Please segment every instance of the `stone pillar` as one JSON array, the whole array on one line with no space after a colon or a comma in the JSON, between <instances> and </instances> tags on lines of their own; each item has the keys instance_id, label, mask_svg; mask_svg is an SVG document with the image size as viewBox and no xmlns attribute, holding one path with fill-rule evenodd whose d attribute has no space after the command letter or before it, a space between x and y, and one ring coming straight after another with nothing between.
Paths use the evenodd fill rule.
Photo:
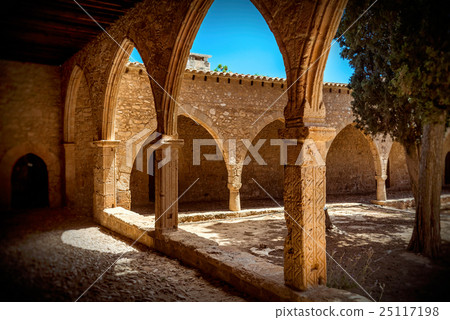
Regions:
<instances>
[{"instance_id":1,"label":"stone pillar","mask_svg":"<svg viewBox=\"0 0 450 320\"><path fill-rule=\"evenodd\" d=\"M76 185L76 181L75 176L76 178L75 165L75 143L64 143L65 161L65 205L69 207L73 206L75 202Z\"/></svg>"},{"instance_id":2,"label":"stone pillar","mask_svg":"<svg viewBox=\"0 0 450 320\"><path fill-rule=\"evenodd\" d=\"M288 232L285 242L284 255L284 276L286 285L299 290L306 290L313 286L326 284L326 259L325 218L324 209L326 197L325 163L321 154L325 150L319 150L317 146L325 146L324 142L332 138L335 134L334 129L329 128L300 126L279 131L283 139L297 140L297 145L288 147L284 176L284 196L285 216Z\"/></svg>"},{"instance_id":3,"label":"stone pillar","mask_svg":"<svg viewBox=\"0 0 450 320\"><path fill-rule=\"evenodd\" d=\"M155 151L154 174L155 172L155 228L157 232L172 230L176 230L178 226L178 150L183 144L183 140L167 136L165 136L157 143L161 145Z\"/></svg>"},{"instance_id":4,"label":"stone pillar","mask_svg":"<svg viewBox=\"0 0 450 320\"><path fill-rule=\"evenodd\" d=\"M385 201L387 200L386 191L386 186L385 182L387 178L387 175L380 175L382 176L376 175L375 177L377 181L377 201Z\"/></svg>"},{"instance_id":5,"label":"stone pillar","mask_svg":"<svg viewBox=\"0 0 450 320\"><path fill-rule=\"evenodd\" d=\"M227 186L230 192L229 195L229 211L241 211L240 195L239 191L242 185L241 182L242 168L242 164L237 164L236 163L227 165L228 177L228 182Z\"/></svg>"},{"instance_id":6,"label":"stone pillar","mask_svg":"<svg viewBox=\"0 0 450 320\"><path fill-rule=\"evenodd\" d=\"M237 184L232 184L228 183L227 186L230 192L229 197L229 210L232 211L240 211L241 209L240 196L240 191L239 193L240 188L242 185L241 183Z\"/></svg>"},{"instance_id":7,"label":"stone pillar","mask_svg":"<svg viewBox=\"0 0 450 320\"><path fill-rule=\"evenodd\" d=\"M121 141L113 140L101 140L93 142L97 149L94 158L94 168L93 172L94 176L94 219L100 222L102 217L102 213L105 208L111 208L116 206L116 193L115 160L116 149Z\"/></svg>"}]
</instances>

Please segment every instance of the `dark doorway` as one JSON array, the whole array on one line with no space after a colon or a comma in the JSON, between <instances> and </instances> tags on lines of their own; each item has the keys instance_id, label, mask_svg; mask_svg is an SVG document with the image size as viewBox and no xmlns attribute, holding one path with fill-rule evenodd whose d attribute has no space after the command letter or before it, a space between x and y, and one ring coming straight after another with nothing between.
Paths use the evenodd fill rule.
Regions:
<instances>
[{"instance_id":1,"label":"dark doorway","mask_svg":"<svg viewBox=\"0 0 450 320\"><path fill-rule=\"evenodd\" d=\"M11 179L11 202L13 208L37 208L49 206L48 181L48 176L47 167L44 161L39 157L33 154L27 154L19 159L16 163L13 168Z\"/></svg>"},{"instance_id":2,"label":"dark doorway","mask_svg":"<svg viewBox=\"0 0 450 320\"><path fill-rule=\"evenodd\" d=\"M153 174L150 174L148 175L149 179L149 201L151 202L155 202L155 175L154 171Z\"/></svg>"},{"instance_id":3,"label":"dark doorway","mask_svg":"<svg viewBox=\"0 0 450 320\"><path fill-rule=\"evenodd\" d=\"M445 159L445 185L450 185L450 152L448 152Z\"/></svg>"}]
</instances>

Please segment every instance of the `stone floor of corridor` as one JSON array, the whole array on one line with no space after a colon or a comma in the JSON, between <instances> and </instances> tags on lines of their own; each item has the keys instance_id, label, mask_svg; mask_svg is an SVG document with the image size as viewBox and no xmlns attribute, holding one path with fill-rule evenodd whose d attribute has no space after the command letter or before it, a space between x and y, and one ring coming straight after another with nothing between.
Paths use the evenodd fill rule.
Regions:
<instances>
[{"instance_id":1,"label":"stone floor of corridor","mask_svg":"<svg viewBox=\"0 0 450 320\"><path fill-rule=\"evenodd\" d=\"M116 264L107 271L79 301L252 301L251 297L246 296L223 283L209 278L192 269L142 246L129 247L130 242L98 226L89 218L67 210L46 210L1 213L0 278L1 301L74 301L117 259ZM335 227L327 235L327 250L333 259L344 267L377 301L450 301L449 285L450 259L450 206L442 209L441 222L444 258L434 262L426 258L405 251L411 232L414 215L412 211L391 210L364 203L351 203L351 196L346 203L334 203L329 205L329 212ZM283 244L286 231L283 213L259 216L181 224L180 228L214 240L224 246L237 246L246 251L279 265L283 265ZM328 258L328 285L365 295L362 291L348 278L335 262Z\"/></svg>"}]
</instances>

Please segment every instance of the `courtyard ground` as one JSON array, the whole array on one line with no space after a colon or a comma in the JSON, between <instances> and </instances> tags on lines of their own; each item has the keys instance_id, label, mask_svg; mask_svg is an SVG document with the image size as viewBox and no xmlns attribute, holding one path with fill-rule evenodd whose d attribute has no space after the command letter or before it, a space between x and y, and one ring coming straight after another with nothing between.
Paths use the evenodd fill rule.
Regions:
<instances>
[{"instance_id":1,"label":"courtyard ground","mask_svg":"<svg viewBox=\"0 0 450 320\"><path fill-rule=\"evenodd\" d=\"M163 256L142 246L130 247L126 240L111 233L95 224L92 219L64 210L51 210L47 209L24 212L1 212L0 283L1 301L74 301L118 258L117 262L79 301L245 301L246 297L221 282L206 278L195 270L182 265L177 261Z\"/></svg>"},{"instance_id":2,"label":"courtyard ground","mask_svg":"<svg viewBox=\"0 0 450 320\"><path fill-rule=\"evenodd\" d=\"M393 210L369 204L349 203L328 204L330 216L335 228L327 232L328 272L328 286L343 289L367 296L363 291L337 264L341 265L376 301L450 301L450 294L448 290L450 279L448 275L450 271L450 208L443 208L441 216L441 235L443 242L443 258L434 262L422 256L407 252L405 249L411 236L414 217L413 211ZM283 253L284 239L287 234L283 212L278 214L255 216L217 221L211 221L181 224L180 228L215 241L223 246L234 246L279 265L283 265Z\"/></svg>"},{"instance_id":3,"label":"courtyard ground","mask_svg":"<svg viewBox=\"0 0 450 320\"><path fill-rule=\"evenodd\" d=\"M163 256L140 245L131 248L128 241L95 224L91 218L65 210L45 210L3 212L1 216L0 281L1 301L74 301L117 259L116 264L104 274L79 301L243 301L251 299L222 282L207 278L195 270L182 265L177 261ZM375 300L388 301L450 301L450 294L447 289L450 284L450 207L442 209L441 222L441 234L443 242L443 259L434 262L424 257L406 252L405 248L410 238L414 216L413 211L389 209L369 204L334 201L328 208L334 227L327 235L328 269L328 285L366 295L337 264L342 265ZM284 216L281 212L275 214L180 224L181 228L217 242L222 246L233 246L279 265L283 265L283 248L286 231ZM247 206L258 207L258 202L246 202ZM262 201L259 205L271 206L269 202Z\"/></svg>"}]
</instances>

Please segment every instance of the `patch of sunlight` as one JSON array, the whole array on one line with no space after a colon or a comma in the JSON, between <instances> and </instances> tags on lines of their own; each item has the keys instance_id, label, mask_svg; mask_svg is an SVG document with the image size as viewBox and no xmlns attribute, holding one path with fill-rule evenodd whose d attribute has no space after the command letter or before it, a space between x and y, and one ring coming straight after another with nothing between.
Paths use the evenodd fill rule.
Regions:
<instances>
[{"instance_id":1,"label":"patch of sunlight","mask_svg":"<svg viewBox=\"0 0 450 320\"><path fill-rule=\"evenodd\" d=\"M135 259L124 258L119 258L114 266L114 271L116 276L121 276L140 273L138 272L140 271L134 270L131 266L131 262L135 260Z\"/></svg>"},{"instance_id":2,"label":"patch of sunlight","mask_svg":"<svg viewBox=\"0 0 450 320\"><path fill-rule=\"evenodd\" d=\"M104 233L97 227L92 227L88 228L74 230L68 230L64 232L61 236L62 242L68 245L79 248L87 250L97 251L99 252L117 254L129 252L137 252L137 250L131 247L127 244L109 235Z\"/></svg>"},{"instance_id":3,"label":"patch of sunlight","mask_svg":"<svg viewBox=\"0 0 450 320\"><path fill-rule=\"evenodd\" d=\"M262 249L254 247L250 248L250 251L255 254L261 256L269 256L270 252L278 250L282 250L285 248L281 246L277 246L274 248L264 248Z\"/></svg>"}]
</instances>

